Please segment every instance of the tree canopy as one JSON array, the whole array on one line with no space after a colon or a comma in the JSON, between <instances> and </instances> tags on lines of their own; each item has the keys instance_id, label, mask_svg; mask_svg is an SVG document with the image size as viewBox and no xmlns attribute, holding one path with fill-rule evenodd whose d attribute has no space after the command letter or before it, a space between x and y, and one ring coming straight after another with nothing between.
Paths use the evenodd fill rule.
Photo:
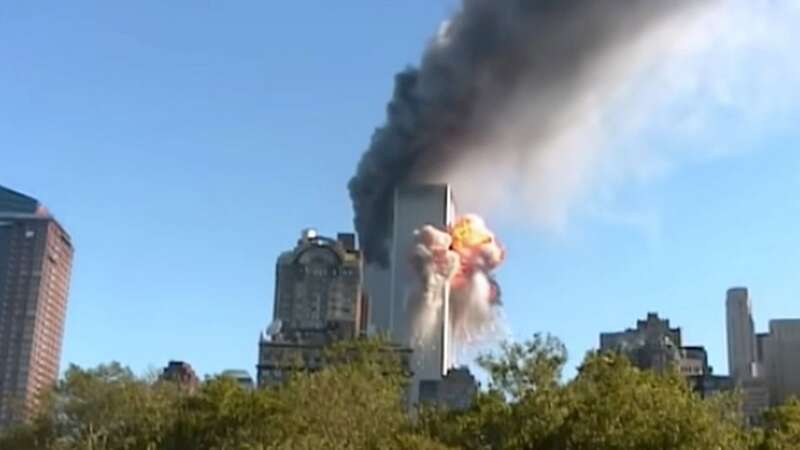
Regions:
<instances>
[{"instance_id":1,"label":"tree canopy","mask_svg":"<svg viewBox=\"0 0 800 450\"><path fill-rule=\"evenodd\" d=\"M117 362L88 369L72 366L42 404L42 409L29 423L4 431L0 437L0 450L163 450L390 449L673 450L795 450L800 442L800 402L794 401L765 413L762 428L746 430L739 415L736 395L721 395L705 400L694 394L682 378L674 373L658 374L637 369L625 357L615 354L589 353L573 379L564 381L561 373L567 358L564 346L555 338L538 335L525 342L503 344L497 353L482 356L477 362L487 374L489 384L476 395L469 409L457 411L427 407L408 414L404 399L405 378L399 361L378 342L367 340L339 344L327 352L328 367L316 372L295 374L282 386L253 390L244 389L234 380L222 377L206 379L197 390L180 389L175 383L151 377L138 377Z\"/></svg>"}]
</instances>

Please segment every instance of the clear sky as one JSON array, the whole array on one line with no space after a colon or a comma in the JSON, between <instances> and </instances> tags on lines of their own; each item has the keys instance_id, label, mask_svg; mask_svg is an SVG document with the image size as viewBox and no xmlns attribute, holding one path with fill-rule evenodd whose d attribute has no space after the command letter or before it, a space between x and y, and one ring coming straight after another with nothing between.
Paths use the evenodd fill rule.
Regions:
<instances>
[{"instance_id":1,"label":"clear sky","mask_svg":"<svg viewBox=\"0 0 800 450\"><path fill-rule=\"evenodd\" d=\"M283 2L99 2L9 2L0 9L0 183L43 200L72 235L76 251L62 362L90 365L117 359L139 371L162 366L170 359L187 360L202 374L240 367L254 373L259 332L271 321L275 258L293 245L301 228L312 226L329 235L353 229L346 184L374 128L382 122L395 71L415 62L437 25L456 8L456 0L317 2ZM704 105L703 137L692 144L724 143L725 150L677 160L659 173L614 184L611 207L587 201L575 208L566 227L554 232L498 218L496 231L508 249L508 260L499 272L509 327L517 339L541 330L565 340L575 365L587 349L597 346L598 332L622 330L653 310L683 329L685 344L705 345L718 372L726 372L724 295L728 286L745 285L752 289L757 327L763 330L769 318L800 316L800 201L800 132L792 126L756 126L722 103ZM671 154L692 146L660 129L638 135L639 142ZM792 104L779 108L781 123L794 124L800 116ZM796 84L771 86L791 99Z\"/></svg>"}]
</instances>

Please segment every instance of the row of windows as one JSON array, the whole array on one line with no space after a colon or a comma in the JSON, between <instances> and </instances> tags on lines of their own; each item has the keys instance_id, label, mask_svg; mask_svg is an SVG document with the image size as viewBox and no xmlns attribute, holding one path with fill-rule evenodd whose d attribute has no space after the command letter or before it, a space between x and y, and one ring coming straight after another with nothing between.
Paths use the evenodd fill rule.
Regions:
<instances>
[{"instance_id":1,"label":"row of windows","mask_svg":"<svg viewBox=\"0 0 800 450\"><path fill-rule=\"evenodd\" d=\"M338 266L315 266L296 265L293 271L295 274L302 275L335 277L341 276L345 277L351 277L357 274L357 270L350 268L342 268Z\"/></svg>"}]
</instances>

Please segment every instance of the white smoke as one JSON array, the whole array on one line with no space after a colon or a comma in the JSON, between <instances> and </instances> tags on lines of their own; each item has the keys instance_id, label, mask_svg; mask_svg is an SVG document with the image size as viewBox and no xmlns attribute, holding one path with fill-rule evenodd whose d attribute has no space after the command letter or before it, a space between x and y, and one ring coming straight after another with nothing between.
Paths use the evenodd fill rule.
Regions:
<instances>
[{"instance_id":1,"label":"white smoke","mask_svg":"<svg viewBox=\"0 0 800 450\"><path fill-rule=\"evenodd\" d=\"M522 219L543 228L561 230L575 212L588 211L603 218L619 213L601 210L625 181L646 181L669 173L680 165L702 162L749 150L740 143L789 127L800 97L800 0L720 0L707 7L678 14L612 50L597 67L587 66L582 81L568 87L579 92L549 91L548 98L519 96L517 102L505 112L492 137L478 144L481 148L467 151L474 156L456 162L432 180L450 182L458 192L463 207L488 213L506 213L512 219ZM524 132L545 116L557 131L544 140ZM569 108L557 108L551 118L546 109L561 95L574 100ZM642 216L641 212L629 212L625 216Z\"/></svg>"},{"instance_id":2,"label":"white smoke","mask_svg":"<svg viewBox=\"0 0 800 450\"><path fill-rule=\"evenodd\" d=\"M424 346L437 331L437 326L443 322L445 299L449 305L447 319L450 341L450 361L455 361L457 354L469 347L473 347L498 337L500 329L500 297L499 286L493 278L492 271L504 260L504 251L480 217L472 214L459 217L448 231L440 230L428 224L415 231L415 243L411 253L411 261L417 275L416 286L407 302L407 307L414 305L410 312L412 323L412 343L417 347Z\"/></svg>"},{"instance_id":3,"label":"white smoke","mask_svg":"<svg viewBox=\"0 0 800 450\"><path fill-rule=\"evenodd\" d=\"M417 305L417 310L411 311L413 340L417 343L423 343L428 341L443 312L443 305L445 297L449 291L451 280L460 267L460 257L450 249L453 240L449 234L427 224L415 232L416 242L411 254L411 261L418 276L418 285L410 294L414 300L421 299L421 301L407 301L407 305Z\"/></svg>"},{"instance_id":4,"label":"white smoke","mask_svg":"<svg viewBox=\"0 0 800 450\"><path fill-rule=\"evenodd\" d=\"M476 345L493 336L498 329L498 310L492 303L486 300L491 297L491 281L485 272L478 270L471 274L466 283L453 289L450 294L451 308L450 324L455 346Z\"/></svg>"}]
</instances>

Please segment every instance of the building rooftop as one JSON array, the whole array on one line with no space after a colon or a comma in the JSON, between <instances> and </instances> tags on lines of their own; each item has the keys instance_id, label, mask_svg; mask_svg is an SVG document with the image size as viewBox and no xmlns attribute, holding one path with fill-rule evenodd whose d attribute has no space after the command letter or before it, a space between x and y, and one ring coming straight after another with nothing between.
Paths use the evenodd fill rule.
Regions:
<instances>
[{"instance_id":1,"label":"building rooftop","mask_svg":"<svg viewBox=\"0 0 800 450\"><path fill-rule=\"evenodd\" d=\"M34 198L18 192L4 186L0 186L0 213L11 213L34 214L40 209L40 202Z\"/></svg>"},{"instance_id":2,"label":"building rooftop","mask_svg":"<svg viewBox=\"0 0 800 450\"><path fill-rule=\"evenodd\" d=\"M231 369L222 371L222 376L238 379L248 379L252 380L251 375L247 371L240 369Z\"/></svg>"}]
</instances>

